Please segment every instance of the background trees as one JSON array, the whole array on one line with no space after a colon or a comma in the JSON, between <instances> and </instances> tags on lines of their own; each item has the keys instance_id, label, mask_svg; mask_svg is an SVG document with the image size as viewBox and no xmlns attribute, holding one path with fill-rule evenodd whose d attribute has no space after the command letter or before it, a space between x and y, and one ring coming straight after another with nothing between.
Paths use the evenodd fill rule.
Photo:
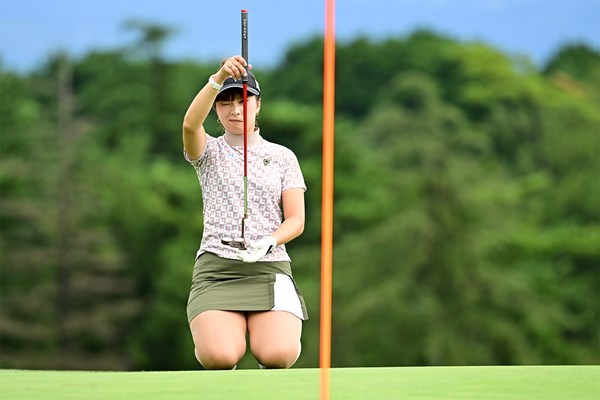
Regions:
<instances>
[{"instance_id":1,"label":"background trees","mask_svg":"<svg viewBox=\"0 0 600 400\"><path fill-rule=\"evenodd\" d=\"M599 332L599 147L600 53L582 44L564 45L542 69L481 43L461 43L432 32L422 31L377 42L362 37L337 47L333 366L599 363ZM0 206L2 300L0 365L5 368L163 369L197 369L184 313L194 256L202 230L200 190L194 172L182 158L180 131L182 113L219 61L169 62L161 58L161 43L169 38L169 29L137 22L129 24L140 31L140 42L110 51L90 53L76 61L61 53L28 75L2 69ZM307 182L307 221L305 234L289 246L296 278L304 292L311 317L304 327L304 353L297 365L311 368L318 365L322 61L322 39L314 38L291 46L281 64L269 70L255 69L264 91L260 125L264 137L292 148L298 156ZM219 134L215 123L208 122L208 131ZM255 366L249 357L243 366Z\"/></svg>"}]
</instances>

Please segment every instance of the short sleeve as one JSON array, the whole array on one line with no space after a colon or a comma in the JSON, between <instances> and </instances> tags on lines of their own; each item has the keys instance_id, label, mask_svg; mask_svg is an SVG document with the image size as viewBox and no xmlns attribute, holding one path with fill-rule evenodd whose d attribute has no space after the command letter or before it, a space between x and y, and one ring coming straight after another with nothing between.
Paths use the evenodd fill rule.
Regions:
<instances>
[{"instance_id":1,"label":"short sleeve","mask_svg":"<svg viewBox=\"0 0 600 400\"><path fill-rule=\"evenodd\" d=\"M195 169L199 169L204 160L207 158L216 139L210 135L206 134L207 140L206 145L201 155L197 158L192 160L187 153L184 146L183 153L185 160L189 162Z\"/></svg>"},{"instance_id":2,"label":"short sleeve","mask_svg":"<svg viewBox=\"0 0 600 400\"><path fill-rule=\"evenodd\" d=\"M307 190L301 169L297 158L294 153L290 150L286 151L285 168L282 184L282 191L299 188L303 189L305 191Z\"/></svg>"}]
</instances>

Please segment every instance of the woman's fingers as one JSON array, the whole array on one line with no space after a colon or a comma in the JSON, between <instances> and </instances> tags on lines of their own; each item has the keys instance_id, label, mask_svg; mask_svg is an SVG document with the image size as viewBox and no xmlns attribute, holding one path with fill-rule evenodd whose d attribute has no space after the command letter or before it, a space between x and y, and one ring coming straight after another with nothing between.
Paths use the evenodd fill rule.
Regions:
<instances>
[{"instance_id":1,"label":"woman's fingers","mask_svg":"<svg viewBox=\"0 0 600 400\"><path fill-rule=\"evenodd\" d=\"M235 56L230 58L226 64L230 63L229 64L230 70L230 76L231 76L237 79L241 78L243 76L247 75L247 71L246 68L247 64L243 57L239 56Z\"/></svg>"},{"instance_id":2,"label":"woman's fingers","mask_svg":"<svg viewBox=\"0 0 600 400\"><path fill-rule=\"evenodd\" d=\"M233 56L235 57L231 57L234 59L241 64L241 65L246 66L247 64L246 60L241 56Z\"/></svg>"},{"instance_id":3,"label":"woman's fingers","mask_svg":"<svg viewBox=\"0 0 600 400\"><path fill-rule=\"evenodd\" d=\"M242 76L246 76L248 71L253 67L245 61L243 57L239 56L233 56L226 60L222 65L221 69L226 75L226 76L235 78L236 80L241 78Z\"/></svg>"}]
</instances>

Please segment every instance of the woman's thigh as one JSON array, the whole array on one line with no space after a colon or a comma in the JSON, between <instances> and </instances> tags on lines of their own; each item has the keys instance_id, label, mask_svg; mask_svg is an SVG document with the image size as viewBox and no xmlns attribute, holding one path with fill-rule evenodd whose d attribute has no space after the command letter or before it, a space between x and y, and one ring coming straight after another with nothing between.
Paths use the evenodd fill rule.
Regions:
<instances>
[{"instance_id":1,"label":"woman's thigh","mask_svg":"<svg viewBox=\"0 0 600 400\"><path fill-rule=\"evenodd\" d=\"M294 364L300 353L300 343L302 328L302 321L297 317L289 312L281 311L268 311L264 312L250 312L247 317L250 346L253 354L258 359L260 363L268 367L279 368L286 368Z\"/></svg>"},{"instance_id":2,"label":"woman's thigh","mask_svg":"<svg viewBox=\"0 0 600 400\"><path fill-rule=\"evenodd\" d=\"M191 321L190 326L196 351L196 355L204 366L208 368L215 367L213 368L227 367L228 363L234 365L244 356L246 349L246 335L247 325L245 313L241 312L210 310L201 313Z\"/></svg>"}]
</instances>

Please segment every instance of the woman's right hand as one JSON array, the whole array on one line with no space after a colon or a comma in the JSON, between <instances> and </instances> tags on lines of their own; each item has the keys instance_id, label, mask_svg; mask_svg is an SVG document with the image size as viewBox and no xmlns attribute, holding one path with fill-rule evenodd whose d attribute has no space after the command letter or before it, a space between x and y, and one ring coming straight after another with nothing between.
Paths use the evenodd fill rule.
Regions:
<instances>
[{"instance_id":1,"label":"woman's right hand","mask_svg":"<svg viewBox=\"0 0 600 400\"><path fill-rule=\"evenodd\" d=\"M238 56L233 56L227 59L223 62L221 67L217 73L215 74L214 79L218 84L222 84L227 78L232 77L237 80L240 80L242 77L247 75L247 70L251 70L252 66L247 64L242 56L236 55Z\"/></svg>"}]
</instances>

